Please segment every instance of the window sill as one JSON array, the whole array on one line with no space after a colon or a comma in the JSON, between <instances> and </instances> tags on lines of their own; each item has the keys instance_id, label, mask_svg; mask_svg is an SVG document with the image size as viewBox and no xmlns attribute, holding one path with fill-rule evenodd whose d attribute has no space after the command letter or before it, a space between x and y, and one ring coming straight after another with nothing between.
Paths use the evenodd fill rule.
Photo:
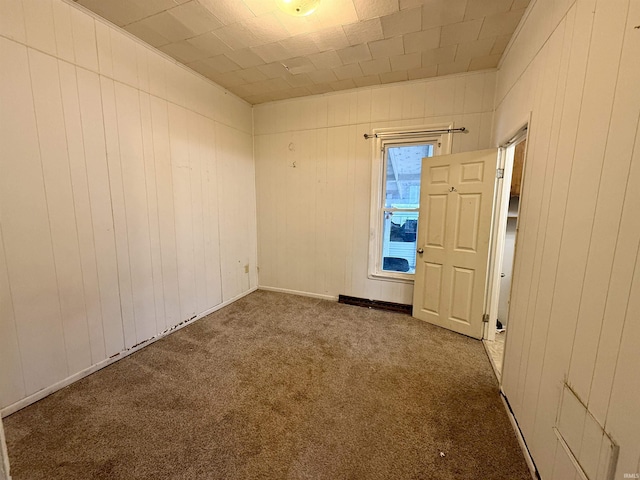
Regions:
<instances>
[{"instance_id":1,"label":"window sill","mask_svg":"<svg viewBox=\"0 0 640 480\"><path fill-rule=\"evenodd\" d=\"M413 274L407 274L397 273L386 272L382 273L369 273L367 277L371 280L384 281L388 281L400 283L413 284L415 275Z\"/></svg>"}]
</instances>

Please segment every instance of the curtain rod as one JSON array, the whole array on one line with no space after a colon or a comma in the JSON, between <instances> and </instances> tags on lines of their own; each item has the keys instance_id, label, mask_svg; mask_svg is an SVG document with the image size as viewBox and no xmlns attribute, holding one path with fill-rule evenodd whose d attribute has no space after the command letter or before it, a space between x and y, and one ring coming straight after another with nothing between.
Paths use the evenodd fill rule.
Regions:
<instances>
[{"instance_id":1,"label":"curtain rod","mask_svg":"<svg viewBox=\"0 0 640 480\"><path fill-rule=\"evenodd\" d=\"M402 138L400 137L419 136L425 134L431 134L436 133L440 134L445 133L466 133L467 131L465 127L460 127L462 128L444 129L430 130L418 131L402 133L376 133L371 135L366 133L364 135L364 139L379 138L389 137L393 138L395 137Z\"/></svg>"}]
</instances>

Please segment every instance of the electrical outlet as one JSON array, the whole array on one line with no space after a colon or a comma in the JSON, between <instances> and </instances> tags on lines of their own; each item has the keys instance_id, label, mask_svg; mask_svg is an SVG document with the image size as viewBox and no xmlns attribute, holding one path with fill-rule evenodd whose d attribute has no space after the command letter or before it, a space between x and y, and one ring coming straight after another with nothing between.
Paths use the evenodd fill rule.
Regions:
<instances>
[{"instance_id":1,"label":"electrical outlet","mask_svg":"<svg viewBox=\"0 0 640 480\"><path fill-rule=\"evenodd\" d=\"M248 274L249 272L249 264L246 264L244 267L244 272Z\"/></svg>"}]
</instances>

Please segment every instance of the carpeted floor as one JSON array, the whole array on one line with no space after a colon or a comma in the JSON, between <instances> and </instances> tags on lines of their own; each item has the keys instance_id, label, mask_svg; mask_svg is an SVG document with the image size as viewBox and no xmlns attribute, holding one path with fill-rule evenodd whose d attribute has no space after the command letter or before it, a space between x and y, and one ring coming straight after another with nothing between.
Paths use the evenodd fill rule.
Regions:
<instances>
[{"instance_id":1,"label":"carpeted floor","mask_svg":"<svg viewBox=\"0 0 640 480\"><path fill-rule=\"evenodd\" d=\"M527 480L531 478L499 396L497 383L481 343L399 314L377 311L308 298L259 291L4 419L14 480L135 479L342 479Z\"/></svg>"}]
</instances>

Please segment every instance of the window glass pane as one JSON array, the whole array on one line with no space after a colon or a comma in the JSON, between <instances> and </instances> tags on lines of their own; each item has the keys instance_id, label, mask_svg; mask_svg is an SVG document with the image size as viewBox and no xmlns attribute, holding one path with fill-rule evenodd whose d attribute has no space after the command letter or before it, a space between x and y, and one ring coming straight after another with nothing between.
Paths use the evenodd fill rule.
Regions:
<instances>
[{"instance_id":1,"label":"window glass pane","mask_svg":"<svg viewBox=\"0 0 640 480\"><path fill-rule=\"evenodd\" d=\"M383 211L383 234L382 267L383 271L388 271L410 273L415 273L416 253L417 238L418 212L396 212Z\"/></svg>"},{"instance_id":2,"label":"window glass pane","mask_svg":"<svg viewBox=\"0 0 640 480\"><path fill-rule=\"evenodd\" d=\"M400 146L387 147L387 162L385 176L385 184L386 190L385 207L390 208L419 208L421 166L423 158L433 156L433 144L422 144L424 145Z\"/></svg>"}]
</instances>

